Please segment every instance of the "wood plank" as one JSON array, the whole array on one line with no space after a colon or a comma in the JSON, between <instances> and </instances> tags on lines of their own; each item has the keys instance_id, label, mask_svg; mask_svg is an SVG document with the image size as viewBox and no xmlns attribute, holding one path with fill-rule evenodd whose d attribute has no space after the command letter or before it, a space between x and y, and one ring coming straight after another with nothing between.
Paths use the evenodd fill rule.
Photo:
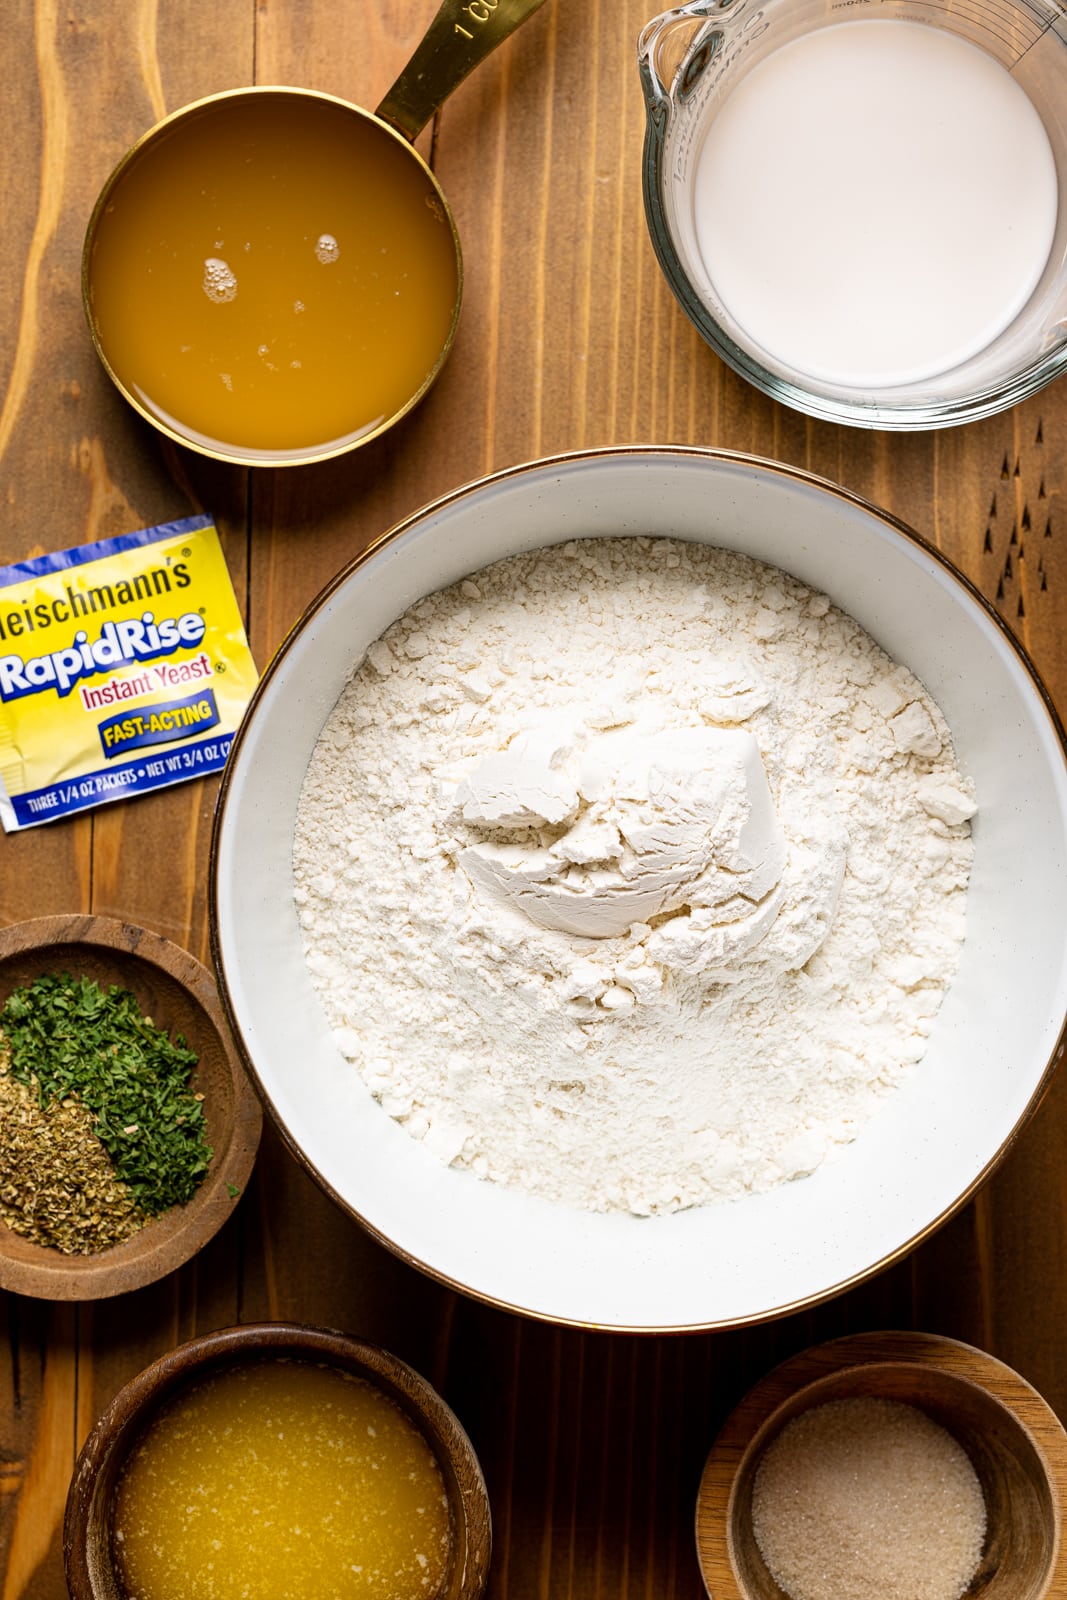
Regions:
<instances>
[{"instance_id":1,"label":"wood plank","mask_svg":"<svg viewBox=\"0 0 1067 1600\"><path fill-rule=\"evenodd\" d=\"M159 16L153 0L141 0L121 13L107 3L83 7L75 15L48 1L19 9L5 20L9 71L4 80L5 294L0 312L0 462L5 486L5 515L0 523L0 560L15 560L151 524L199 508L181 465L116 395L93 353L80 304L80 256L85 225L101 182L130 142L175 103L251 71L252 40L247 26L237 29L237 6L197 0ZM4 1567L4 1600L65 1594L59 1541L67 1481L76 1448L109 1396L146 1361L172 1345L179 1335L178 1287L193 1280L212 1256L166 1283L106 1308L47 1307L6 1295L8 1368L0 1408L5 1463L0 1558ZM204 784L5 839L0 911L7 922L47 913L91 909L141 922L206 955L206 828L211 808ZM212 1246L218 1274L206 1311L218 1316L217 1285L235 1313L233 1257ZM234 513L242 541L228 555L243 590L243 497L228 488L222 509Z\"/></svg>"},{"instance_id":2,"label":"wood plank","mask_svg":"<svg viewBox=\"0 0 1067 1600\"><path fill-rule=\"evenodd\" d=\"M374 107L422 33L435 0L327 7L296 0L91 0L75 12L38 0L7 18L0 168L6 203L0 303L0 560L8 561L201 509L214 513L260 666L325 582L384 529L462 482L544 453L629 442L682 442L753 452L801 466L886 506L956 561L1028 648L1058 704L1067 706L1067 531L1060 526L1067 461L1067 387L1063 381L1006 415L931 435L838 428L777 407L729 370L701 343L662 280L644 224L639 177L644 130L635 41L652 8L631 0L549 1L448 100L418 146L432 161L456 216L465 255L465 301L456 345L435 389L393 432L345 458L310 469L246 473L162 444L111 388L88 343L79 300L80 244L92 202L113 162L155 118L197 96L252 81L302 84ZM915 1326L970 1341L1010 1361L1067 1417L1067 1292L1057 1268L1067 1245L1067 1090L1059 1078L995 1178L960 1214L901 1262L826 1304L753 1329L651 1340L551 1328L473 1302L417 1273L339 1212L268 1129L251 1187L215 1242L166 1282L109 1304L51 1308L7 1295L0 1402L0 1600L63 1600L58 1528L73 1453L103 1406L140 1365L205 1328L272 1316L340 1326L384 1344L428 1375L457 1410L484 1462L497 1530L490 1600L701 1600L691 1522L702 1461L733 1404L775 1363L837 1333ZM207 854L216 785L203 781L1 841L0 914L6 920L78 908L131 918L207 957Z\"/></svg>"},{"instance_id":3,"label":"wood plank","mask_svg":"<svg viewBox=\"0 0 1067 1600\"><path fill-rule=\"evenodd\" d=\"M5 1295L8 1313L4 1363L3 1476L0 1480L0 1560L3 1572L2 1600L40 1600L65 1594L61 1555L61 1525L67 1485L74 1461L74 1426L79 1311L75 1306L46 1306Z\"/></svg>"}]
</instances>

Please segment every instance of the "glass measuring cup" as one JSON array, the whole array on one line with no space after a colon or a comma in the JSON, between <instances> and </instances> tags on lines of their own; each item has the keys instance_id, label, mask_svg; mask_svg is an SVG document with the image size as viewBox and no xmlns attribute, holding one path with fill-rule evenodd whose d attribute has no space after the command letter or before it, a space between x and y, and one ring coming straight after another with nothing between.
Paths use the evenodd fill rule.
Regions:
<instances>
[{"instance_id":1,"label":"glass measuring cup","mask_svg":"<svg viewBox=\"0 0 1067 1600\"><path fill-rule=\"evenodd\" d=\"M336 97L284 86L258 86L197 100L156 124L120 161L101 190L88 226L82 260L83 302L96 351L120 392L160 433L203 454L240 465L293 465L328 459L376 438L413 408L435 381L452 346L462 298L462 256L455 221L439 183L411 143L443 101L473 69L544 2L537 0L444 0L420 44L374 114Z\"/></svg>"},{"instance_id":2,"label":"glass measuring cup","mask_svg":"<svg viewBox=\"0 0 1067 1600\"><path fill-rule=\"evenodd\" d=\"M655 252L673 293L703 337L729 365L774 398L819 418L888 429L924 429L966 421L999 411L1032 394L1067 369L1067 15L1054 0L732 0L693 0L652 19L639 36L638 61L646 105L643 181L646 216ZM754 337L725 298L715 274L715 236L723 237L733 221L729 213L704 218L700 238L694 199L695 178L707 132L737 87L778 50L798 47L826 26L874 20L918 23L979 49L1023 90L1043 126L1054 167L1049 183L1059 197L1048 253L1024 302L989 341L934 373L898 380L818 375ZM751 153L741 147L731 155L743 173ZM860 139L862 130L842 125L841 142ZM804 134L802 125L779 131L784 140ZM989 215L990 231L998 227L997 214ZM789 252L790 239L781 237L781 251ZM760 206L759 192L745 203Z\"/></svg>"}]
</instances>

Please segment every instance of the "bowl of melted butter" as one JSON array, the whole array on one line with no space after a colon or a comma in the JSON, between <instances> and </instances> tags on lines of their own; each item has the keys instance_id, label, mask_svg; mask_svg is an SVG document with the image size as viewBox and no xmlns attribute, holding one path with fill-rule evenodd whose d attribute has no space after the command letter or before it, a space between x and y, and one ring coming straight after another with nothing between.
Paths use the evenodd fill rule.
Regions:
<instances>
[{"instance_id":1,"label":"bowl of melted butter","mask_svg":"<svg viewBox=\"0 0 1067 1600\"><path fill-rule=\"evenodd\" d=\"M271 1322L217 1331L182 1345L131 1380L100 1417L78 1459L68 1498L63 1544L67 1581L73 1600L161 1600L176 1593L279 1600L326 1593L353 1600L383 1594L394 1600L476 1600L485 1588L491 1543L489 1506L480 1467L464 1430L447 1405L413 1369L380 1348L331 1331Z\"/></svg>"}]
</instances>

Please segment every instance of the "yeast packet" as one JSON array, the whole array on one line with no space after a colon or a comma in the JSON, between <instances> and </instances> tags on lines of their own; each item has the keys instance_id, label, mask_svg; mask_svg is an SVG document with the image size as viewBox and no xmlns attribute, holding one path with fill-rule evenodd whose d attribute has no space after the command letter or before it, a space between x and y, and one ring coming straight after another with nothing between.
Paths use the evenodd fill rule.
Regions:
<instances>
[{"instance_id":1,"label":"yeast packet","mask_svg":"<svg viewBox=\"0 0 1067 1600\"><path fill-rule=\"evenodd\" d=\"M236 729L258 679L214 523L209 516L193 516L0 568L0 822L9 833L217 771L224 765Z\"/></svg>"}]
</instances>

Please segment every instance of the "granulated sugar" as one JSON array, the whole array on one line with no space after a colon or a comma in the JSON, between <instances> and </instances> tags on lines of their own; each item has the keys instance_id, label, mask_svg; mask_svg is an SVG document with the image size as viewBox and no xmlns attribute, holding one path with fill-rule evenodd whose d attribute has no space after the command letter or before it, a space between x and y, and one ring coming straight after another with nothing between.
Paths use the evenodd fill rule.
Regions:
<instances>
[{"instance_id":1,"label":"granulated sugar","mask_svg":"<svg viewBox=\"0 0 1067 1600\"><path fill-rule=\"evenodd\" d=\"M826 598L780 572L726 551L662 538L573 542L505 560L417 603L371 645L324 727L306 776L294 836L294 891L309 969L339 1046L385 1109L442 1162L585 1209L657 1213L735 1197L806 1174L858 1134L879 1103L919 1062L963 939L973 797L956 767L945 719L917 680Z\"/></svg>"},{"instance_id":2,"label":"granulated sugar","mask_svg":"<svg viewBox=\"0 0 1067 1600\"><path fill-rule=\"evenodd\" d=\"M793 1600L958 1600L979 1566L987 1517L981 1488L971 1461L952 1435L916 1408L890 1400L864 1397L826 1402L790 1420L759 1460L753 1487L752 1522L757 1544L773 1577Z\"/></svg>"}]
</instances>

